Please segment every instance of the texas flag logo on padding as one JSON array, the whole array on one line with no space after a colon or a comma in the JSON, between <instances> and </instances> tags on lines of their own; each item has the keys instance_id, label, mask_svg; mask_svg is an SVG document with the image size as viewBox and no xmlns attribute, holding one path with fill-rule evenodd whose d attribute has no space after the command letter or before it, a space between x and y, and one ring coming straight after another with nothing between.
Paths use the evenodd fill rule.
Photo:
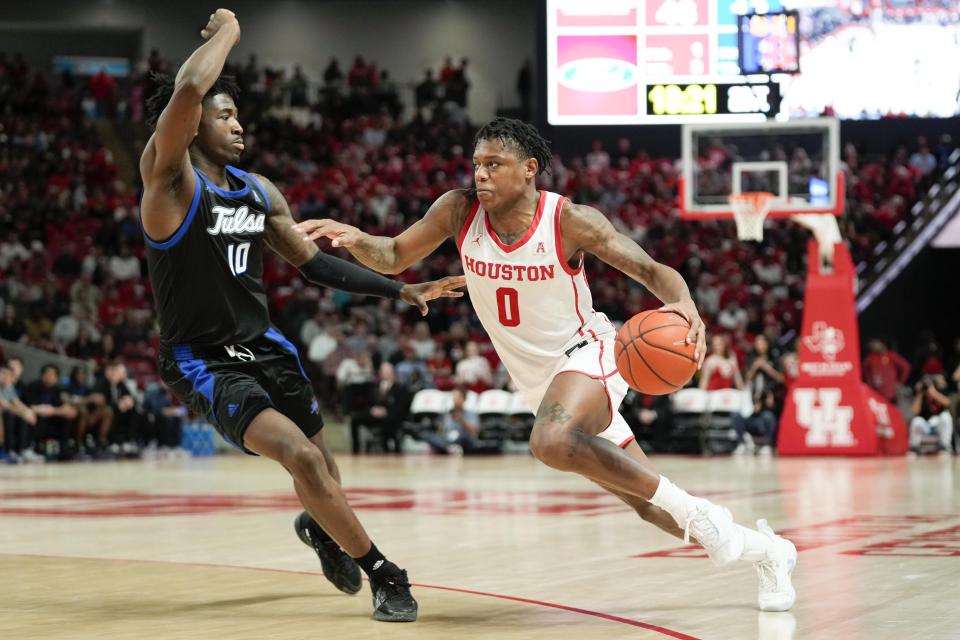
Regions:
<instances>
[{"instance_id":1,"label":"texas flag logo on padding","mask_svg":"<svg viewBox=\"0 0 960 640\"><path fill-rule=\"evenodd\" d=\"M803 338L804 343L811 351L821 354L825 360L833 362L843 349L845 344L843 331L824 322L813 322L812 334Z\"/></svg>"}]
</instances>

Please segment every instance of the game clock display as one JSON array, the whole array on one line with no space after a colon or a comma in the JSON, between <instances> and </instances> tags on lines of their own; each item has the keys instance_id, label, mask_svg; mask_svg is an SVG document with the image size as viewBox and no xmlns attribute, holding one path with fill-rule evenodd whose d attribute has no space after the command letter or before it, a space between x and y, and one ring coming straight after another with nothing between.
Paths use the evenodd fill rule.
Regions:
<instances>
[{"instance_id":1,"label":"game clock display","mask_svg":"<svg viewBox=\"0 0 960 640\"><path fill-rule=\"evenodd\" d=\"M769 118L779 112L781 99L779 84L769 82L748 84L738 83L665 84L647 85L646 97L647 103L647 115L655 117L689 116L739 114L761 114Z\"/></svg>"}]
</instances>

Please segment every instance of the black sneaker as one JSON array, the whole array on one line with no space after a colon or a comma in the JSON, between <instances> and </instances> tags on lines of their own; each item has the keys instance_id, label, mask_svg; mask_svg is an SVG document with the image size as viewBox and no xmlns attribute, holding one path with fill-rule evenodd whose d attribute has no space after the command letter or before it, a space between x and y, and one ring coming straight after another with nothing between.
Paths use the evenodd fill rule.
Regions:
<instances>
[{"instance_id":1,"label":"black sneaker","mask_svg":"<svg viewBox=\"0 0 960 640\"><path fill-rule=\"evenodd\" d=\"M374 611L373 619L378 621L397 622L412 622L417 620L418 606L416 600L412 597L406 571L401 569L401 574L381 579L370 579Z\"/></svg>"},{"instance_id":2,"label":"black sneaker","mask_svg":"<svg viewBox=\"0 0 960 640\"><path fill-rule=\"evenodd\" d=\"M295 521L295 530L300 540L315 551L320 560L323 574L331 583L341 591L351 595L359 592L362 587L362 580L361 571L355 560L347 554L334 542L322 542L320 534L316 529L317 525L308 513L302 512Z\"/></svg>"}]
</instances>

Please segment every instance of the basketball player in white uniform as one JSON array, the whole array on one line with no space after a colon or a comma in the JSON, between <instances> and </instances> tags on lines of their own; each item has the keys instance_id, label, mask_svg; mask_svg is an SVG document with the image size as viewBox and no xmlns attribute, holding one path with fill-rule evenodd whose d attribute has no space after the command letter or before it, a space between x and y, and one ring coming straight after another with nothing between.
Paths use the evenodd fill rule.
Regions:
<instances>
[{"instance_id":1,"label":"basketball player in white uniform","mask_svg":"<svg viewBox=\"0 0 960 640\"><path fill-rule=\"evenodd\" d=\"M534 456L557 470L576 472L597 483L632 506L643 517L669 533L699 542L719 567L741 559L754 563L760 575L759 609L770 611L788 611L796 598L790 577L797 558L795 546L758 520L758 531L735 524L729 510L685 492L654 470L617 410L628 388L614 362L615 328L604 314L595 312L583 268L584 253L589 252L645 286L667 304L661 311L680 314L692 324L686 341L696 341L696 356L701 364L704 354L704 327L684 281L675 270L652 260L634 241L619 233L599 211L536 188L535 177L550 163L550 149L534 127L517 120L498 118L476 133L474 155L476 190L453 190L440 197L422 218L396 238L370 236L357 228L330 220L308 220L295 225L308 242L326 236L370 268L386 273L400 273L429 254L448 238L456 239L473 305L501 360L536 414L530 445Z\"/></svg>"}]
</instances>

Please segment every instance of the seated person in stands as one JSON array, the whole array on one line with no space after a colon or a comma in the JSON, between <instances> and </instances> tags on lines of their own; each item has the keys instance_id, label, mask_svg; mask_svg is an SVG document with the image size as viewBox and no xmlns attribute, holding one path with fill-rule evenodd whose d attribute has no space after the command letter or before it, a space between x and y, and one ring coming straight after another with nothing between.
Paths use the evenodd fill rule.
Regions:
<instances>
[{"instance_id":1,"label":"seated person in stands","mask_svg":"<svg viewBox=\"0 0 960 640\"><path fill-rule=\"evenodd\" d=\"M8 364L0 365L0 449L5 450L9 461L14 463L21 462L37 462L44 459L34 452L31 446L33 438L33 428L37 423L37 415L20 400L19 394L14 384L15 376L13 368Z\"/></svg>"},{"instance_id":2,"label":"seated person in stands","mask_svg":"<svg viewBox=\"0 0 960 640\"><path fill-rule=\"evenodd\" d=\"M464 358L456 364L455 375L457 384L464 387L468 390L479 393L492 388L493 377L490 362L480 354L478 344L472 340L466 343Z\"/></svg>"},{"instance_id":3,"label":"seated person in stands","mask_svg":"<svg viewBox=\"0 0 960 640\"><path fill-rule=\"evenodd\" d=\"M372 359L368 351L364 350L357 353L346 355L337 367L336 376L338 390L340 394L340 402L343 415L351 416L367 409L370 405L369 401L374 389L374 372Z\"/></svg>"},{"instance_id":4,"label":"seated person in stands","mask_svg":"<svg viewBox=\"0 0 960 640\"><path fill-rule=\"evenodd\" d=\"M455 385L455 379L453 375L453 371L452 362L445 347L439 347L431 358L426 361L426 365L431 378L432 378L434 388L443 391L449 391L453 389Z\"/></svg>"},{"instance_id":5,"label":"seated person in stands","mask_svg":"<svg viewBox=\"0 0 960 640\"><path fill-rule=\"evenodd\" d=\"M166 386L158 382L148 383L144 394L143 405L143 425L145 449L162 455L166 455L178 452L185 454L180 448L183 419L187 412L185 407L178 405L174 405L173 398Z\"/></svg>"},{"instance_id":6,"label":"seated person in stands","mask_svg":"<svg viewBox=\"0 0 960 640\"><path fill-rule=\"evenodd\" d=\"M384 361L379 368L377 384L373 392L366 400L367 407L360 408L351 415L350 422L352 449L353 453L359 453L361 448L360 429L364 427L378 433L384 452L401 453L401 426L408 417L412 398L410 390L403 384L398 382L395 370L392 364Z\"/></svg>"},{"instance_id":7,"label":"seated person in stands","mask_svg":"<svg viewBox=\"0 0 960 640\"><path fill-rule=\"evenodd\" d=\"M940 374L923 375L921 380L915 385L912 412L914 416L910 422L909 446L911 450L918 453L925 438L929 436L937 436L939 440L939 451L948 453L951 449L953 430L953 417L948 409L949 400L944 393L947 385L944 376Z\"/></svg>"},{"instance_id":8,"label":"seated person in stands","mask_svg":"<svg viewBox=\"0 0 960 640\"><path fill-rule=\"evenodd\" d=\"M77 439L80 446L84 448L87 454L97 457L106 449L108 436L110 432L113 418L112 410L104 401L102 395L94 393L94 388L89 384L87 368L81 366L76 366L72 370L65 388L69 400L78 411L77 426Z\"/></svg>"},{"instance_id":9,"label":"seated person in stands","mask_svg":"<svg viewBox=\"0 0 960 640\"><path fill-rule=\"evenodd\" d=\"M430 445L432 452L440 454L449 454L454 447L458 447L463 454L484 453L489 451L481 446L477 439L480 429L477 416L471 412L465 411L464 406L466 396L462 389L456 388L452 392L453 407L449 413L443 417L437 433L428 433L421 434L421 438Z\"/></svg>"},{"instance_id":10,"label":"seated person in stands","mask_svg":"<svg viewBox=\"0 0 960 640\"><path fill-rule=\"evenodd\" d=\"M35 428L36 441L46 459L70 460L74 457L76 443L73 439L78 411L68 399L66 393L59 382L60 376L59 368L53 364L45 364L41 370L40 378L27 386L22 400L38 416Z\"/></svg>"},{"instance_id":11,"label":"seated person in stands","mask_svg":"<svg viewBox=\"0 0 960 640\"><path fill-rule=\"evenodd\" d=\"M784 377L777 367L775 359L771 357L769 342L764 334L758 334L754 339L753 351L748 361L746 385L753 399L754 412L747 418L736 414L733 418L733 425L737 432L738 443L734 454L753 453L756 449L752 436L757 436L766 441L759 449L760 454L770 454L775 443L779 411L776 395L777 388L784 382Z\"/></svg>"},{"instance_id":12,"label":"seated person in stands","mask_svg":"<svg viewBox=\"0 0 960 640\"><path fill-rule=\"evenodd\" d=\"M134 381L129 379L125 365L117 360L106 366L103 377L98 383L94 391L98 402L102 402L112 413L112 425L110 429L110 443L107 450L113 455L123 455L131 457L139 457L140 449L139 441L142 436L142 415L139 405L139 394Z\"/></svg>"},{"instance_id":13,"label":"seated person in stands","mask_svg":"<svg viewBox=\"0 0 960 640\"><path fill-rule=\"evenodd\" d=\"M673 412L670 395L652 395L630 392L625 398L621 412L624 416L642 449L646 452L654 451L659 452L668 451L670 444L670 434L674 431Z\"/></svg>"},{"instance_id":14,"label":"seated person in stands","mask_svg":"<svg viewBox=\"0 0 960 640\"><path fill-rule=\"evenodd\" d=\"M727 389L731 388L742 389L744 385L736 357L732 352L728 337L721 334L714 334L711 339L710 353L705 358L702 367L699 386L701 389L712 390Z\"/></svg>"},{"instance_id":15,"label":"seated person in stands","mask_svg":"<svg viewBox=\"0 0 960 640\"><path fill-rule=\"evenodd\" d=\"M738 443L733 453L735 454L752 453L756 450L754 438L759 438L765 441L759 448L759 453L766 455L771 453L775 444L778 425L778 417L776 411L775 396L772 389L765 389L753 396L753 412L750 416L745 417L736 412L732 417L732 426L736 430Z\"/></svg>"}]
</instances>

